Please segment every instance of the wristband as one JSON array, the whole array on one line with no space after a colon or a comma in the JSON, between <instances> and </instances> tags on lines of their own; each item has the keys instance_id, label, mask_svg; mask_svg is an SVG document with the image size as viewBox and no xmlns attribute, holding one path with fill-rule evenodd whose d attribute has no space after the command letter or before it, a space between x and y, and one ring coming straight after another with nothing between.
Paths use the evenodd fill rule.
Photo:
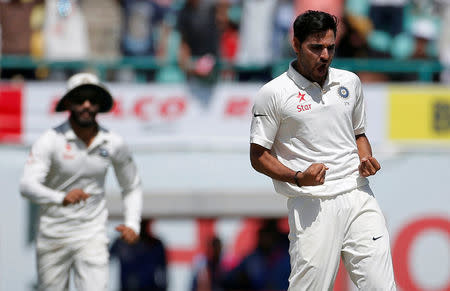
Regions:
<instances>
[{"instance_id":1,"label":"wristband","mask_svg":"<svg viewBox=\"0 0 450 291\"><path fill-rule=\"evenodd\" d=\"M294 176L294 180L296 185L299 187L301 187L300 182L299 184L298 176L297 178L298 173L301 173L301 171L297 171Z\"/></svg>"}]
</instances>

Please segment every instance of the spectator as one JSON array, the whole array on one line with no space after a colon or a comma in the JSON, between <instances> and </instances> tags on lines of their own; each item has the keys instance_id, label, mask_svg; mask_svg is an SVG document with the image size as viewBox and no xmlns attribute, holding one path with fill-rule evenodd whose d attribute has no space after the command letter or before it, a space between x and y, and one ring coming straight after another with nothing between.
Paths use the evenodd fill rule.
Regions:
<instances>
[{"instance_id":1,"label":"spectator","mask_svg":"<svg viewBox=\"0 0 450 291\"><path fill-rule=\"evenodd\" d=\"M345 0L335 0L331 1L327 0L294 0L294 17L308 10L314 10L323 11L335 15L338 19L338 28L336 38L337 43L339 43L341 36L341 22L344 12Z\"/></svg>"},{"instance_id":2,"label":"spectator","mask_svg":"<svg viewBox=\"0 0 450 291\"><path fill-rule=\"evenodd\" d=\"M408 3L408 0L370 0L369 16L376 30L381 30L387 32L390 36L395 36L400 33L404 31L404 25L403 27L405 12L405 7Z\"/></svg>"},{"instance_id":3,"label":"spectator","mask_svg":"<svg viewBox=\"0 0 450 291\"><path fill-rule=\"evenodd\" d=\"M121 291L163 291L167 290L167 260L165 248L161 240L154 236L151 229L152 220L148 219L143 219L141 223L140 234L138 242L132 245L128 244L119 237L113 244L110 251L112 256L118 258L120 262L120 279Z\"/></svg>"},{"instance_id":4,"label":"spectator","mask_svg":"<svg viewBox=\"0 0 450 291\"><path fill-rule=\"evenodd\" d=\"M84 15L80 8L79 0L70 1L68 0L45 0L45 10L44 36L45 58L51 61L60 61L64 60L68 61L85 60L89 57L89 44L87 28ZM74 70L66 67L65 69L53 69L50 73L50 79L57 80L63 80L67 79L69 75L73 74Z\"/></svg>"},{"instance_id":5,"label":"spectator","mask_svg":"<svg viewBox=\"0 0 450 291\"><path fill-rule=\"evenodd\" d=\"M209 240L207 247L207 253L197 256L194 260L194 276L191 288L191 291L223 291L222 281L225 273L225 267L222 261L222 242L218 237L214 237Z\"/></svg>"},{"instance_id":6,"label":"spectator","mask_svg":"<svg viewBox=\"0 0 450 291\"><path fill-rule=\"evenodd\" d=\"M45 38L46 58L53 60L85 60L89 55L89 46L87 29L84 15L80 8L79 1L57 0L46 0L46 21L44 27Z\"/></svg>"},{"instance_id":7,"label":"spectator","mask_svg":"<svg viewBox=\"0 0 450 291\"><path fill-rule=\"evenodd\" d=\"M225 290L250 290L254 291L263 290L288 290L288 280L290 272L290 265L288 249L289 243L285 235L281 233L278 227L276 219L269 219L264 221L258 233L258 244L255 250L245 257L239 265L226 274L224 281Z\"/></svg>"},{"instance_id":8,"label":"spectator","mask_svg":"<svg viewBox=\"0 0 450 291\"><path fill-rule=\"evenodd\" d=\"M447 28L450 27L450 1L440 0L441 5L440 9L441 21L442 19L441 30L439 40L439 58L444 67L443 71L440 78L442 82L449 84L450 82L450 29Z\"/></svg>"},{"instance_id":9,"label":"spectator","mask_svg":"<svg viewBox=\"0 0 450 291\"><path fill-rule=\"evenodd\" d=\"M94 1L80 1L81 8L86 20L88 36L88 40L90 45L89 57L96 59L112 59L117 58L120 54L119 43L121 16L121 11L117 1L105 0L96 0ZM98 16L102 14L102 18Z\"/></svg>"},{"instance_id":10,"label":"spectator","mask_svg":"<svg viewBox=\"0 0 450 291\"><path fill-rule=\"evenodd\" d=\"M235 75L233 65L235 61L239 44L239 26L238 22L230 17L230 11L237 6L232 5L229 0L218 0L217 4L216 15L216 21L218 28L220 36L219 41L219 54L220 58L223 62L221 66L221 76L220 76L222 80L230 80L234 79Z\"/></svg>"},{"instance_id":11,"label":"spectator","mask_svg":"<svg viewBox=\"0 0 450 291\"><path fill-rule=\"evenodd\" d=\"M148 1L142 0L119 0L122 8L123 18L123 23L121 39L121 49L124 56L155 56L159 58L164 58L166 51L167 40L169 29L167 19L172 12L171 5L171 1L163 0L152 0Z\"/></svg>"},{"instance_id":12,"label":"spectator","mask_svg":"<svg viewBox=\"0 0 450 291\"><path fill-rule=\"evenodd\" d=\"M428 59L433 58L433 56L429 49L431 44L436 39L437 35L437 31L436 27L432 21L426 18L422 18L415 21L412 25L412 34L415 40L414 50L412 54L411 58L416 59Z\"/></svg>"},{"instance_id":13,"label":"spectator","mask_svg":"<svg viewBox=\"0 0 450 291\"><path fill-rule=\"evenodd\" d=\"M430 19L424 18L419 18L411 24L411 34L409 38L409 42L406 42L408 39L406 38L403 40L409 45L407 47L403 46L404 54L407 56L403 59L428 60L437 60L437 55L432 50L437 34L437 29L434 23ZM391 74L391 80L396 81L415 81L419 79L417 72L408 72L410 73L395 74ZM436 81L439 80L439 74L435 73L431 75L432 80ZM398 46L393 46L398 52L402 48L399 44Z\"/></svg>"},{"instance_id":14,"label":"spectator","mask_svg":"<svg viewBox=\"0 0 450 291\"><path fill-rule=\"evenodd\" d=\"M239 25L229 17L229 12L231 8L229 0L219 0L217 4L217 21L218 29L220 33L220 55L221 59L232 63L234 62L239 44Z\"/></svg>"},{"instance_id":15,"label":"spectator","mask_svg":"<svg viewBox=\"0 0 450 291\"><path fill-rule=\"evenodd\" d=\"M181 39L182 43L179 58L180 65L188 74L201 77L205 77L211 70L202 70L201 67L195 65L200 64L194 59L209 58L214 61L217 58L219 49L219 31L216 20L216 6L211 2L203 0L187 0L184 6L179 13L177 27L181 35Z\"/></svg>"},{"instance_id":16,"label":"spectator","mask_svg":"<svg viewBox=\"0 0 450 291\"><path fill-rule=\"evenodd\" d=\"M274 25L273 44L272 48L273 52L273 59L276 60L287 58L291 58L295 56L295 53L289 43L290 43L289 39L292 37L291 32L292 23L295 18L294 10L292 1L288 0L278 0L275 12L274 21Z\"/></svg>"},{"instance_id":17,"label":"spectator","mask_svg":"<svg viewBox=\"0 0 450 291\"><path fill-rule=\"evenodd\" d=\"M1 38L1 55L12 55L31 56L32 41L33 35L32 16L33 12L38 10L42 4L43 0L26 1L18 0L0 1L0 16ZM18 78L32 79L36 76L34 70L28 69L2 69L2 78L6 79L13 78Z\"/></svg>"},{"instance_id":18,"label":"spectator","mask_svg":"<svg viewBox=\"0 0 450 291\"><path fill-rule=\"evenodd\" d=\"M336 57L353 58L367 58L369 54L369 49L367 41L367 35L371 32L372 28L372 23L368 18L359 15L345 14L342 19L342 36L339 47L337 48L336 53Z\"/></svg>"},{"instance_id":19,"label":"spectator","mask_svg":"<svg viewBox=\"0 0 450 291\"><path fill-rule=\"evenodd\" d=\"M336 56L343 58L368 58L371 54L371 49L368 44L367 38L373 28L371 21L367 17L360 15L344 14L341 27L342 31L340 43L336 51ZM359 71L357 74L363 83L376 82L386 82L389 80L388 75L383 73L364 71Z\"/></svg>"},{"instance_id":20,"label":"spectator","mask_svg":"<svg viewBox=\"0 0 450 291\"><path fill-rule=\"evenodd\" d=\"M162 60L166 58L167 54L167 48L168 38L171 31L171 27L168 23L168 19L172 16L171 0L119 0L122 10L123 19L120 43L121 51L124 56L133 57L155 57L155 60ZM155 76L156 68L139 69L137 72L142 73L146 80L153 80Z\"/></svg>"},{"instance_id":21,"label":"spectator","mask_svg":"<svg viewBox=\"0 0 450 291\"><path fill-rule=\"evenodd\" d=\"M403 32L404 32L405 12L405 8L409 1L410 0L370 0L369 13L369 17L373 25L373 30L369 38L369 44L371 48L371 57L391 57L391 49L392 39Z\"/></svg>"},{"instance_id":22,"label":"spectator","mask_svg":"<svg viewBox=\"0 0 450 291\"><path fill-rule=\"evenodd\" d=\"M215 67L219 53L220 38L220 34L217 22L217 8L215 4L207 0L186 0L185 4L178 15L177 28L180 33L181 37L180 51L178 57L178 63L188 77L188 84L192 93L200 102L204 106L208 105L212 91L211 82L215 81L216 77Z\"/></svg>"},{"instance_id":23,"label":"spectator","mask_svg":"<svg viewBox=\"0 0 450 291\"><path fill-rule=\"evenodd\" d=\"M271 71L270 66L273 59L273 43L274 21L274 12L277 4L277 0L243 0L240 29L239 48L237 58L237 64L241 66L253 66L252 70L248 70L244 72L239 72L239 81L264 80L269 80L271 77Z\"/></svg>"}]
</instances>

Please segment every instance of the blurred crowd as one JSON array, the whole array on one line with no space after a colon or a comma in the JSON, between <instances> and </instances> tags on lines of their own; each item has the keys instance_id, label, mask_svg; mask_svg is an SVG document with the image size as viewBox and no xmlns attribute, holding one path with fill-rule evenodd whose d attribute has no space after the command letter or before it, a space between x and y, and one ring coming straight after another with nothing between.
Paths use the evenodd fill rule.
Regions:
<instances>
[{"instance_id":1,"label":"blurred crowd","mask_svg":"<svg viewBox=\"0 0 450 291\"><path fill-rule=\"evenodd\" d=\"M161 82L193 79L208 83L218 79L246 81L267 81L280 71L276 67L295 56L291 46L293 19L300 13L309 9L326 11L337 16L339 20L336 58L376 58L398 60L418 59L439 61L446 68L450 68L450 0L216 0L0 0L1 56L24 56L51 61L120 61L114 70L109 70L105 78L111 81L132 81L136 80ZM77 68L69 66L57 67L37 66L37 68L5 67L1 70L1 79L13 78L63 80ZM401 75L369 72L358 72L363 81L412 81L418 76L405 74ZM433 77L435 81L450 81L449 73L445 70Z\"/></svg>"},{"instance_id":2,"label":"blurred crowd","mask_svg":"<svg viewBox=\"0 0 450 291\"><path fill-rule=\"evenodd\" d=\"M191 291L244 291L248 290L255 291L279 291L288 289L288 280L290 272L289 242L287 236L287 231L283 224L288 222L284 219L267 218L260 220L256 232L256 239L255 246L248 251L243 257L237 259L233 259L233 255L224 251L221 240L215 236L211 238L208 242L205 253L197 255L193 262L193 277L191 283Z\"/></svg>"},{"instance_id":3,"label":"blurred crowd","mask_svg":"<svg viewBox=\"0 0 450 291\"><path fill-rule=\"evenodd\" d=\"M290 271L289 242L287 236L287 218L266 218L264 219L255 219L255 240L248 250L240 256L227 250L219 236L213 234L202 242L202 251L198 252L191 263L192 276L189 282L189 287L185 290L196 291L277 291L287 290ZM169 284L167 274L168 269L167 250L162 241L152 233L152 219L143 219L141 226L140 240L135 244L128 244L119 238L112 244L110 251L113 259L118 259L120 264L120 291L167 291Z\"/></svg>"}]
</instances>

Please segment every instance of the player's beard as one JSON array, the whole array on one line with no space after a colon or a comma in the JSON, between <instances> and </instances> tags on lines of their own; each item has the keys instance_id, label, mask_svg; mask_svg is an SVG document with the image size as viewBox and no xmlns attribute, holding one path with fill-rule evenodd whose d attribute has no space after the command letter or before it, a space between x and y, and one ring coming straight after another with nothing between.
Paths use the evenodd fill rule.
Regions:
<instances>
[{"instance_id":1,"label":"player's beard","mask_svg":"<svg viewBox=\"0 0 450 291\"><path fill-rule=\"evenodd\" d=\"M94 126L96 126L96 118L97 112L95 111L90 110L86 109L83 109L79 111L73 110L70 111L70 120L71 120L77 125L83 128L88 128Z\"/></svg>"}]
</instances>

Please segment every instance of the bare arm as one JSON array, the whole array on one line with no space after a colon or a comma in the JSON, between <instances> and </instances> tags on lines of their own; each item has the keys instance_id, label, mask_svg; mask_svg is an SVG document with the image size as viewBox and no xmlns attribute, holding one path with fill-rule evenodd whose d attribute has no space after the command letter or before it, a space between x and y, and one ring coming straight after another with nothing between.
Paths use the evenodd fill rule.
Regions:
<instances>
[{"instance_id":1,"label":"bare arm","mask_svg":"<svg viewBox=\"0 0 450 291\"><path fill-rule=\"evenodd\" d=\"M178 64L181 69L188 74L192 74L191 63L191 52L190 48L186 42L182 39L178 53Z\"/></svg>"},{"instance_id":2,"label":"bare arm","mask_svg":"<svg viewBox=\"0 0 450 291\"><path fill-rule=\"evenodd\" d=\"M251 143L250 148L250 158L252 166L255 170L276 180L295 184L295 179L296 171L292 170L285 166L277 159L271 155L271 151L257 144ZM305 186L309 186L320 185L324 183L325 173L328 168L323 164L313 163L304 172L300 172L296 175L300 185Z\"/></svg>"},{"instance_id":3,"label":"bare arm","mask_svg":"<svg viewBox=\"0 0 450 291\"><path fill-rule=\"evenodd\" d=\"M271 151L257 144L252 143L250 146L250 158L252 166L255 170L272 178L284 182L295 183L294 176L296 172L290 169L285 166L274 157L271 155Z\"/></svg>"},{"instance_id":4,"label":"bare arm","mask_svg":"<svg viewBox=\"0 0 450 291\"><path fill-rule=\"evenodd\" d=\"M160 26L160 38L157 45L156 56L159 60L165 60L167 57L168 52L168 48L169 36L171 32L171 28L164 22L162 22Z\"/></svg>"},{"instance_id":5,"label":"bare arm","mask_svg":"<svg viewBox=\"0 0 450 291\"><path fill-rule=\"evenodd\" d=\"M365 134L361 134L356 136L355 135L358 150L358 154L361 160L362 158L372 156L372 151L370 143L368 139Z\"/></svg>"},{"instance_id":6,"label":"bare arm","mask_svg":"<svg viewBox=\"0 0 450 291\"><path fill-rule=\"evenodd\" d=\"M355 137L358 150L358 154L360 159L359 171L362 176L365 177L375 174L381 167L377 160L372 156L372 151L370 143L368 139L365 134L360 134Z\"/></svg>"}]
</instances>

